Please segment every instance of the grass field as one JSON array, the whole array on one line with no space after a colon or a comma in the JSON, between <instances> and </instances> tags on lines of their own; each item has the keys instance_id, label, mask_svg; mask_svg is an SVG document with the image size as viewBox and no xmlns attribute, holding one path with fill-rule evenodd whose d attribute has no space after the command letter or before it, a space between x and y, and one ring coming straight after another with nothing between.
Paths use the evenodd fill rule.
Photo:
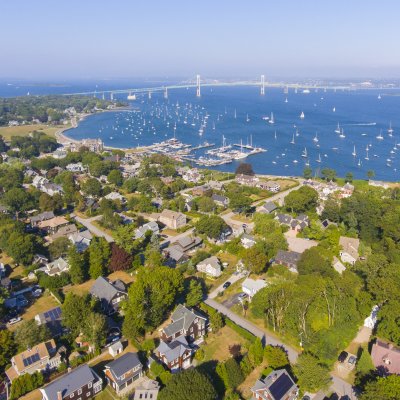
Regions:
<instances>
[{"instance_id":1,"label":"grass field","mask_svg":"<svg viewBox=\"0 0 400 400\"><path fill-rule=\"evenodd\" d=\"M66 128L66 126L52 126L41 124L34 124L32 125L26 125L7 127L0 127L0 135L2 135L5 140L9 141L12 136L25 136L29 135L32 131L42 131L48 135L55 137L55 133L62 128Z\"/></svg>"},{"instance_id":2,"label":"grass field","mask_svg":"<svg viewBox=\"0 0 400 400\"><path fill-rule=\"evenodd\" d=\"M239 344L243 346L248 344L248 341L242 337L231 328L227 326L225 326L216 333L210 333L206 339L204 345L202 345L202 349L204 349L205 353L204 361L208 361L213 360L223 361L230 358L229 346L231 346L234 344Z\"/></svg>"}]
</instances>

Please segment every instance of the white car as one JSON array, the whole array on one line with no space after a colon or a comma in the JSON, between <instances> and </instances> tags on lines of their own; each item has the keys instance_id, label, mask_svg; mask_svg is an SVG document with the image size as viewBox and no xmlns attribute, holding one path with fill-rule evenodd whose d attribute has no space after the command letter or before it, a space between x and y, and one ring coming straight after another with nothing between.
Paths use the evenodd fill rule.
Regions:
<instances>
[{"instance_id":1,"label":"white car","mask_svg":"<svg viewBox=\"0 0 400 400\"><path fill-rule=\"evenodd\" d=\"M8 325L12 325L17 323L21 321L23 319L20 317L14 317L16 318L12 318L8 321Z\"/></svg>"}]
</instances>

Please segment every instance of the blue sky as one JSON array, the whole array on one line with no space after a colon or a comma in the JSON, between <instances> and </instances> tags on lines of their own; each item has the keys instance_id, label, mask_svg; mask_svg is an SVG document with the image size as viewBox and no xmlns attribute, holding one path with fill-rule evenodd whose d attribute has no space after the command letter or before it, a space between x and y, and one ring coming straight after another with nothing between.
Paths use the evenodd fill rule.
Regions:
<instances>
[{"instance_id":1,"label":"blue sky","mask_svg":"<svg viewBox=\"0 0 400 400\"><path fill-rule=\"evenodd\" d=\"M97 0L5 0L0 2L0 77L35 79L114 78L155 77L189 77L198 73L210 77L259 76L262 72L268 77L400 77L400 54L398 41L400 37L400 1L394 0L212 0L193 1L189 0L119 0L115 1Z\"/></svg>"}]
</instances>

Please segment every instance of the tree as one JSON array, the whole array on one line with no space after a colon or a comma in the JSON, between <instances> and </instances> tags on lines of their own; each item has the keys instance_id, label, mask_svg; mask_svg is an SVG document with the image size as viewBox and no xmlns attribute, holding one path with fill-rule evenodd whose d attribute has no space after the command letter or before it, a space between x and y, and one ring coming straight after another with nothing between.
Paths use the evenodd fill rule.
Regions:
<instances>
[{"instance_id":1,"label":"tree","mask_svg":"<svg viewBox=\"0 0 400 400\"><path fill-rule=\"evenodd\" d=\"M93 238L89 247L89 274L92 279L96 279L101 276L105 275L108 269L108 264L110 256L110 250L109 245L105 239L100 237Z\"/></svg>"},{"instance_id":2,"label":"tree","mask_svg":"<svg viewBox=\"0 0 400 400\"><path fill-rule=\"evenodd\" d=\"M353 173L349 172L347 172L345 178L346 182L351 183L353 180Z\"/></svg>"},{"instance_id":3,"label":"tree","mask_svg":"<svg viewBox=\"0 0 400 400\"><path fill-rule=\"evenodd\" d=\"M116 244L112 242L111 249L111 255L109 269L114 272L117 271L123 271L132 268L132 264L133 260L132 256L123 249Z\"/></svg>"},{"instance_id":4,"label":"tree","mask_svg":"<svg viewBox=\"0 0 400 400\"><path fill-rule=\"evenodd\" d=\"M282 347L278 346L267 345L264 350L264 356L268 366L275 370L276 369L278 369L286 367L289 363L286 351Z\"/></svg>"},{"instance_id":5,"label":"tree","mask_svg":"<svg viewBox=\"0 0 400 400\"><path fill-rule=\"evenodd\" d=\"M229 389L233 390L237 388L243 381L244 377L243 373L239 364L235 358L231 358L224 362L218 365L216 371L217 373L223 381L226 389Z\"/></svg>"},{"instance_id":6,"label":"tree","mask_svg":"<svg viewBox=\"0 0 400 400\"><path fill-rule=\"evenodd\" d=\"M316 190L310 187L306 186L302 186L297 190L291 191L285 198L285 206L292 212L300 213L315 210L318 200L318 194Z\"/></svg>"},{"instance_id":7,"label":"tree","mask_svg":"<svg viewBox=\"0 0 400 400\"><path fill-rule=\"evenodd\" d=\"M160 392L158 398L160 400L216 400L218 395L213 385L207 376L202 373L197 369L189 369L177 374L173 375L171 379L167 382L165 387Z\"/></svg>"},{"instance_id":8,"label":"tree","mask_svg":"<svg viewBox=\"0 0 400 400\"><path fill-rule=\"evenodd\" d=\"M64 237L59 237L52 241L48 247L50 256L53 260L66 255L68 251L71 246L71 242L68 238L63 236Z\"/></svg>"},{"instance_id":9,"label":"tree","mask_svg":"<svg viewBox=\"0 0 400 400\"><path fill-rule=\"evenodd\" d=\"M224 232L229 228L225 222L221 217L214 215L203 215L196 224L196 228L199 233L207 235L209 238L216 239L220 238L223 232Z\"/></svg>"},{"instance_id":10,"label":"tree","mask_svg":"<svg viewBox=\"0 0 400 400\"><path fill-rule=\"evenodd\" d=\"M123 181L123 177L121 171L115 169L110 171L107 177L108 182L114 185L119 187L122 186Z\"/></svg>"},{"instance_id":11,"label":"tree","mask_svg":"<svg viewBox=\"0 0 400 400\"><path fill-rule=\"evenodd\" d=\"M86 313L84 322L83 329L84 338L97 349L99 349L105 344L107 331L107 324L105 316L101 314L94 312Z\"/></svg>"},{"instance_id":12,"label":"tree","mask_svg":"<svg viewBox=\"0 0 400 400\"><path fill-rule=\"evenodd\" d=\"M158 266L150 268L139 268L136 280L131 285L128 290L128 298L123 307L125 315L123 326L123 334L129 338L133 339L147 331L152 330L159 326L165 317L165 315L173 306L178 296L182 293L183 287L183 278L181 274L178 270L169 268L164 266Z\"/></svg>"},{"instance_id":13,"label":"tree","mask_svg":"<svg viewBox=\"0 0 400 400\"><path fill-rule=\"evenodd\" d=\"M212 329L215 333L219 331L224 325L224 320L222 314L215 310L211 310L209 314L210 320L210 324Z\"/></svg>"},{"instance_id":14,"label":"tree","mask_svg":"<svg viewBox=\"0 0 400 400\"><path fill-rule=\"evenodd\" d=\"M82 185L82 190L86 195L91 196L100 197L102 192L102 186L100 182L97 179L93 178L88 178Z\"/></svg>"},{"instance_id":15,"label":"tree","mask_svg":"<svg viewBox=\"0 0 400 400\"><path fill-rule=\"evenodd\" d=\"M356 378L358 383L361 383L363 381L364 377L368 377L375 369L372 359L368 351L367 347L365 347L361 349L361 354L359 357L357 361L356 370Z\"/></svg>"},{"instance_id":16,"label":"tree","mask_svg":"<svg viewBox=\"0 0 400 400\"><path fill-rule=\"evenodd\" d=\"M79 335L82 331L84 324L85 318L81 317L88 314L88 310L90 310L90 298L87 296L79 296L69 291L66 295L64 303L62 305L63 325L67 328L71 330L71 334L75 336Z\"/></svg>"},{"instance_id":17,"label":"tree","mask_svg":"<svg viewBox=\"0 0 400 400\"><path fill-rule=\"evenodd\" d=\"M249 196L239 193L235 193L229 196L230 200L229 205L232 210L242 213L246 213L250 211L252 202L251 198Z\"/></svg>"},{"instance_id":18,"label":"tree","mask_svg":"<svg viewBox=\"0 0 400 400\"><path fill-rule=\"evenodd\" d=\"M251 164L247 163L241 163L236 169L235 173L236 175L240 175L240 174L253 176L254 174L254 172Z\"/></svg>"},{"instance_id":19,"label":"tree","mask_svg":"<svg viewBox=\"0 0 400 400\"><path fill-rule=\"evenodd\" d=\"M216 207L215 203L214 202L210 197L204 196L203 195L197 202L197 204L199 211L207 213L212 212Z\"/></svg>"},{"instance_id":20,"label":"tree","mask_svg":"<svg viewBox=\"0 0 400 400\"><path fill-rule=\"evenodd\" d=\"M258 274L262 272L266 266L269 259L268 255L266 253L267 250L264 243L258 242L250 248L245 250L243 255L242 260L247 269L252 272Z\"/></svg>"},{"instance_id":21,"label":"tree","mask_svg":"<svg viewBox=\"0 0 400 400\"><path fill-rule=\"evenodd\" d=\"M11 358L15 353L16 349L16 345L13 338L13 334L11 331L7 330L0 330L0 373L4 373L4 367L8 364L9 364Z\"/></svg>"},{"instance_id":22,"label":"tree","mask_svg":"<svg viewBox=\"0 0 400 400\"><path fill-rule=\"evenodd\" d=\"M375 172L373 170L369 170L368 169L367 174L368 179L372 179L375 175Z\"/></svg>"},{"instance_id":23,"label":"tree","mask_svg":"<svg viewBox=\"0 0 400 400\"><path fill-rule=\"evenodd\" d=\"M37 325L36 321L32 319L33 320L24 321L20 324L16 330L14 335L15 341L21 351L34 346L51 338L51 334L48 328L44 325Z\"/></svg>"},{"instance_id":24,"label":"tree","mask_svg":"<svg viewBox=\"0 0 400 400\"><path fill-rule=\"evenodd\" d=\"M11 188L5 193L2 199L2 203L6 206L13 212L15 213L17 220L21 211L23 212L33 207L34 203L33 203L31 195L24 190L20 188Z\"/></svg>"},{"instance_id":25,"label":"tree","mask_svg":"<svg viewBox=\"0 0 400 400\"><path fill-rule=\"evenodd\" d=\"M139 244L140 243L134 240L136 229L135 224L127 224L118 226L114 232L114 235L116 244L130 254L132 254Z\"/></svg>"},{"instance_id":26,"label":"tree","mask_svg":"<svg viewBox=\"0 0 400 400\"><path fill-rule=\"evenodd\" d=\"M328 181L334 181L336 177L336 171L333 169L329 168L326 168L322 169L321 173L324 179Z\"/></svg>"},{"instance_id":27,"label":"tree","mask_svg":"<svg viewBox=\"0 0 400 400\"><path fill-rule=\"evenodd\" d=\"M31 263L35 253L36 248L36 244L34 235L28 234L28 235L19 233L21 232L14 231L10 235L7 241L7 252L16 262L21 263L25 265L29 265Z\"/></svg>"},{"instance_id":28,"label":"tree","mask_svg":"<svg viewBox=\"0 0 400 400\"><path fill-rule=\"evenodd\" d=\"M317 246L318 247L313 247L304 251L300 258L298 262L297 268L300 275L312 275L319 274L323 276L334 276L334 271L328 258L324 257L321 253L321 249Z\"/></svg>"},{"instance_id":29,"label":"tree","mask_svg":"<svg viewBox=\"0 0 400 400\"><path fill-rule=\"evenodd\" d=\"M190 281L188 293L186 295L186 304L188 307L192 307L196 306L202 301L203 297L203 289L201 283L195 280L196 279L191 279Z\"/></svg>"},{"instance_id":30,"label":"tree","mask_svg":"<svg viewBox=\"0 0 400 400\"><path fill-rule=\"evenodd\" d=\"M311 168L309 167L305 167L303 171L303 177L306 179L311 179L312 177L312 172L313 172Z\"/></svg>"},{"instance_id":31,"label":"tree","mask_svg":"<svg viewBox=\"0 0 400 400\"><path fill-rule=\"evenodd\" d=\"M250 360L254 366L258 366L262 363L264 354L264 350L262 344L261 339L257 337L254 341L249 347L248 355Z\"/></svg>"},{"instance_id":32,"label":"tree","mask_svg":"<svg viewBox=\"0 0 400 400\"><path fill-rule=\"evenodd\" d=\"M68 262L70 266L69 273L73 284L81 284L87 279L88 275L87 267L85 258L84 254L79 253L75 246L71 246L68 252Z\"/></svg>"},{"instance_id":33,"label":"tree","mask_svg":"<svg viewBox=\"0 0 400 400\"><path fill-rule=\"evenodd\" d=\"M314 393L318 391L319 389L328 387L331 380L328 367L320 363L318 359L312 355L308 353L302 353L299 357L297 363L294 367L294 372L298 379L298 383L301 389L305 391L309 391Z\"/></svg>"},{"instance_id":34,"label":"tree","mask_svg":"<svg viewBox=\"0 0 400 400\"><path fill-rule=\"evenodd\" d=\"M37 388L42 386L44 382L44 375L38 371L31 374L28 373L20 376L13 380L11 387L10 400L15 400L21 398L25 394L34 390Z\"/></svg>"},{"instance_id":35,"label":"tree","mask_svg":"<svg viewBox=\"0 0 400 400\"><path fill-rule=\"evenodd\" d=\"M391 375L386 377L378 377L377 380L367 383L365 387L363 392L360 397L360 400L376 400L380 399L391 400L396 400L400 398L400 376L396 375Z\"/></svg>"}]
</instances>

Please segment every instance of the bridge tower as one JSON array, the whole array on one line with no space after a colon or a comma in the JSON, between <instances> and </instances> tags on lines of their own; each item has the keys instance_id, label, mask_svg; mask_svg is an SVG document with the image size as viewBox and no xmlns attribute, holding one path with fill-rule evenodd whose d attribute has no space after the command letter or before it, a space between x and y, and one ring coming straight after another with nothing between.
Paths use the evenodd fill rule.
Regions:
<instances>
[{"instance_id":1,"label":"bridge tower","mask_svg":"<svg viewBox=\"0 0 400 400\"><path fill-rule=\"evenodd\" d=\"M168 99L168 90L166 86L165 88L164 95L164 99Z\"/></svg>"},{"instance_id":2,"label":"bridge tower","mask_svg":"<svg viewBox=\"0 0 400 400\"><path fill-rule=\"evenodd\" d=\"M199 97L201 96L200 78L200 77L199 73L196 77L196 96Z\"/></svg>"},{"instance_id":3,"label":"bridge tower","mask_svg":"<svg viewBox=\"0 0 400 400\"><path fill-rule=\"evenodd\" d=\"M265 95L265 76L263 75L261 75L261 88L260 93L261 95Z\"/></svg>"}]
</instances>

